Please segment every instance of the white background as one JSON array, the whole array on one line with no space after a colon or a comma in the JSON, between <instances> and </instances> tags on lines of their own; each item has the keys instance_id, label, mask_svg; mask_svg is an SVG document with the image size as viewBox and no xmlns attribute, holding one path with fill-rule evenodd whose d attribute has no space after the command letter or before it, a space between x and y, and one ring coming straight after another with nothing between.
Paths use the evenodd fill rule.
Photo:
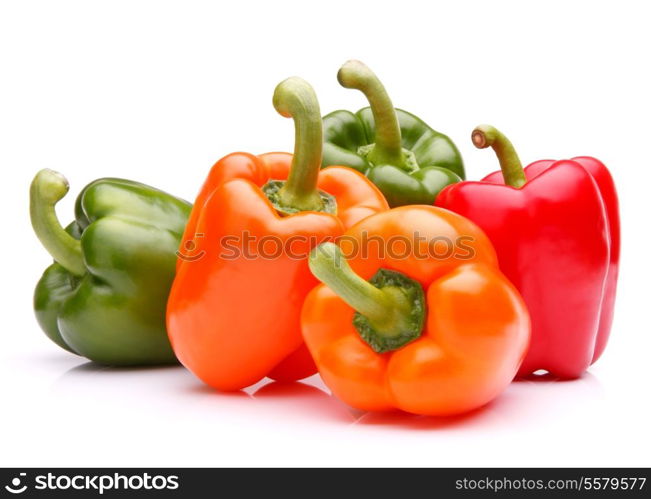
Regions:
<instances>
[{"instance_id":1,"label":"white background","mask_svg":"<svg viewBox=\"0 0 651 499\"><path fill-rule=\"evenodd\" d=\"M273 2L3 2L0 13L0 164L2 168L2 236L0 376L0 465L197 466L238 465L608 466L651 465L649 370L651 356L649 238L650 128L649 15L644 2L463 2L361 1ZM334 75L348 58L362 59L380 75L398 107L412 111L454 139L464 154L469 178L477 179L497 168L492 153L473 149L468 136L475 124L489 121L510 136L524 161L590 154L610 166L619 188L623 220L623 264L612 340L604 356L582 379L571 382L517 382L485 409L460 418L442 420L401 415L361 414L330 397L317 377L293 387L257 386L245 393L224 395L205 388L181 367L149 370L116 370L94 366L55 347L37 327L31 307L32 288L50 259L31 232L28 215L28 185L35 172L44 166L63 172L70 180L71 192L58 208L63 222L71 219L73 198L86 183L100 176L126 177L149 183L192 200L212 163L230 151L292 150L292 122L277 115L270 102L275 85L289 75L300 75L314 84L324 113L339 108L356 109L366 105L360 93L340 88Z\"/></svg>"}]
</instances>

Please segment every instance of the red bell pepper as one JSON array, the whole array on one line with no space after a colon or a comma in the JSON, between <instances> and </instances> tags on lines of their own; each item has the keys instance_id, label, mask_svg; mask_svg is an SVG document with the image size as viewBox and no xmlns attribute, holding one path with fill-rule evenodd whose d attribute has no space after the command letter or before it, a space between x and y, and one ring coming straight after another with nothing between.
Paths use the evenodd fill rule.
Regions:
<instances>
[{"instance_id":1,"label":"red bell pepper","mask_svg":"<svg viewBox=\"0 0 651 499\"><path fill-rule=\"evenodd\" d=\"M603 353L612 324L619 262L620 231L617 196L613 180L605 165L592 157L576 157L569 160L539 160L523 169L514 147L504 135L493 127L484 124L473 131L472 140L477 148L493 147L502 168L479 182L464 182L448 186L440 193L435 204L468 217L484 230L495 245L501 269L521 293L529 309L532 323L531 345L518 374L523 377L541 369L564 379L577 378Z\"/></svg>"}]
</instances>

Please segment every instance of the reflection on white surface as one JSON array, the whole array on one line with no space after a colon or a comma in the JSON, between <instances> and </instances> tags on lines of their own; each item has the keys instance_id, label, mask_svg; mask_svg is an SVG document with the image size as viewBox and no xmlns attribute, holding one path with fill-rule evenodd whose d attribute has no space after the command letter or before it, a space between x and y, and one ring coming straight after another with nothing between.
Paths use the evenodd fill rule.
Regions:
<instances>
[{"instance_id":1,"label":"reflection on white surface","mask_svg":"<svg viewBox=\"0 0 651 499\"><path fill-rule=\"evenodd\" d=\"M0 465L63 466L503 466L575 466L640 465L643 447L636 443L649 438L638 429L647 425L646 403L632 383L630 373L615 369L599 376L587 374L579 380L563 382L546 377L513 382L497 400L472 413L452 418L421 417L402 413L365 413L350 408L329 394L318 375L299 383L284 384L264 381L244 391L224 395L204 385L183 367L120 369L101 367L62 352L17 355L0 364L0 374L5 381L4 398L13 402L2 408L2 443L12 453L0 453Z\"/></svg>"},{"instance_id":2,"label":"reflection on white surface","mask_svg":"<svg viewBox=\"0 0 651 499\"><path fill-rule=\"evenodd\" d=\"M541 419L553 417L567 418L576 409L586 410L588 406L597 402L604 394L598 379L588 372L579 380L563 381L548 375L536 376L514 381L502 395L484 407L463 415L450 417L429 417L413 415L398 411L385 413L367 413L350 408L331 395L318 375L297 383L281 383L265 380L242 391L230 393L218 392L205 385L180 366L152 368L111 368L89 363L83 363L68 370L55 380L50 389L60 397L78 397L85 392L84 400L96 393L104 396L116 394L119 402L141 404L150 399L164 405L171 403L183 408L180 412L210 419L213 410L224 416L224 411L230 411L230 415L238 419L263 415L266 421L295 422L322 424L327 423L385 426L416 430L427 430L480 427L488 429L492 427L530 425Z\"/></svg>"}]
</instances>

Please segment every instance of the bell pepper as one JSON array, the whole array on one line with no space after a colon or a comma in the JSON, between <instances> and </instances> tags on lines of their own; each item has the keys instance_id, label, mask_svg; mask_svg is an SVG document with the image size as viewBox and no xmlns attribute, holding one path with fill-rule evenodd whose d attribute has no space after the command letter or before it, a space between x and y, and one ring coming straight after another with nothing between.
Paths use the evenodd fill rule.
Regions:
<instances>
[{"instance_id":1,"label":"bell pepper","mask_svg":"<svg viewBox=\"0 0 651 499\"><path fill-rule=\"evenodd\" d=\"M323 284L312 290L306 299L302 313L302 328L305 341L317 364L323 380L335 395L351 406L363 410L379 411L397 409L421 415L452 415L478 408L496 397L511 382L525 354L530 332L528 313L518 292L499 270L494 249L485 234L471 222L451 212L430 206L407 206L371 216L348 230L337 245L325 242L310 254L310 269Z\"/></svg>"},{"instance_id":2,"label":"bell pepper","mask_svg":"<svg viewBox=\"0 0 651 499\"><path fill-rule=\"evenodd\" d=\"M441 189L464 178L464 169L461 156L456 146L448 137L434 130L419 118L408 112L394 108L388 94L381 82L373 72L361 62L352 60L344 64L337 74L339 83L346 88L357 89L363 92L371 105L354 113L346 110L334 111L323 118L325 143L322 163L324 167L331 165L344 165L354 168L363 173L381 189L391 207L414 204L432 204Z\"/></svg>"},{"instance_id":3,"label":"bell pepper","mask_svg":"<svg viewBox=\"0 0 651 499\"><path fill-rule=\"evenodd\" d=\"M523 377L541 369L561 378L571 379L580 376L603 352L612 323L619 258L619 223L616 191L611 175L602 163L592 157L576 157L569 160L550 160L536 161L524 169L511 142L494 127L483 125L473 130L472 139L477 148L493 147L502 169L478 182L465 182L443 189L435 204L468 217L484 229L495 245L502 270L521 292L530 311L532 322L532 339L530 348L519 373Z\"/></svg>"},{"instance_id":4,"label":"bell pepper","mask_svg":"<svg viewBox=\"0 0 651 499\"><path fill-rule=\"evenodd\" d=\"M173 347L180 361L199 378L212 387L226 391L242 389L267 376L282 381L296 380L316 373L316 368L302 340L299 321L301 305L307 292L318 283L308 269L307 257L310 249L319 243L340 236L347 227L372 214L389 209L381 192L360 173L348 168L334 167L320 172L322 149L322 125L318 102L311 85L296 76L277 85L273 99L274 106L281 115L294 118L295 127L295 154L273 153L256 156L245 153L229 154L214 165L195 203L185 232L177 271L168 302L168 328Z\"/></svg>"},{"instance_id":5,"label":"bell pepper","mask_svg":"<svg viewBox=\"0 0 651 499\"><path fill-rule=\"evenodd\" d=\"M186 202L146 185L122 179L104 178L88 184L78 196L75 208L75 220L64 229L56 218L55 205L69 191L68 182L61 174L45 168L35 176L30 189L30 214L34 231L55 262L46 269L35 290L34 305L37 320L46 335L60 347L99 363L119 366L176 363L166 332L165 311L167 297L175 271L176 252L191 206Z\"/></svg>"}]
</instances>

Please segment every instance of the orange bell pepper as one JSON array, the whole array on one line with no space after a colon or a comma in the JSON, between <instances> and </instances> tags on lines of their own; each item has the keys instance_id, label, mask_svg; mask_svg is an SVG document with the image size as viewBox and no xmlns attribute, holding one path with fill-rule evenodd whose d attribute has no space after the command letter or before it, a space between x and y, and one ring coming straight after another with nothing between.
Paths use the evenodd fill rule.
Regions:
<instances>
[{"instance_id":1,"label":"orange bell pepper","mask_svg":"<svg viewBox=\"0 0 651 499\"><path fill-rule=\"evenodd\" d=\"M205 383L221 390L237 390L248 386L267 376L280 380L297 380L315 373L316 368L303 342L300 330L300 310L306 295L318 282L309 271L307 258L311 249L321 242L339 237L349 226L370 215L388 209L386 201L378 189L361 174L349 168L335 167L320 172L323 137L319 106L312 88L300 78L291 78L278 85L274 94L274 105L280 114L294 118L296 133L295 154L271 153L258 156L242 153L229 154L214 165L195 203L182 241L176 275L168 301L167 323L170 340L178 359Z\"/></svg>"},{"instance_id":2,"label":"orange bell pepper","mask_svg":"<svg viewBox=\"0 0 651 499\"><path fill-rule=\"evenodd\" d=\"M530 334L529 316L521 296L498 269L496 254L486 235L470 221L449 211L429 206L405 206L369 217L348 230L340 240L340 247L328 242L314 249L310 256L310 269L324 283L310 291L301 314L303 336L325 382L335 395L351 406L363 410L388 410L396 408L412 413L426 415L453 415L482 406L498 395L512 381L526 352Z\"/></svg>"}]
</instances>

